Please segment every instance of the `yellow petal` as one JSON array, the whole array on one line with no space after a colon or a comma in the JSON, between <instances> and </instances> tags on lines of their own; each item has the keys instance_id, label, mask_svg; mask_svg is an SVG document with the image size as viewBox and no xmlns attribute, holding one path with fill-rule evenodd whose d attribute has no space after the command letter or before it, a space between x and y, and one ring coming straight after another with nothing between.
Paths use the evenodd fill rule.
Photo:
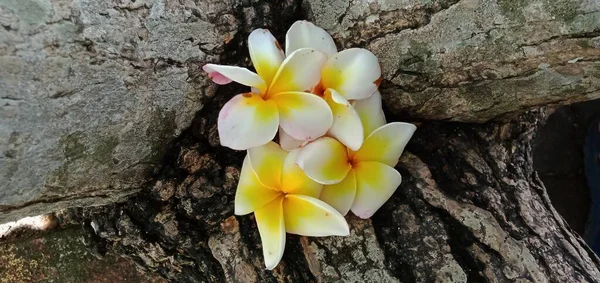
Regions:
<instances>
[{"instance_id":1,"label":"yellow petal","mask_svg":"<svg viewBox=\"0 0 600 283\"><path fill-rule=\"evenodd\" d=\"M244 215L252 212L262 207L276 198L283 195L281 192L269 189L260 183L252 169L250 163L248 156L246 156L243 163L235 197L235 215Z\"/></svg>"},{"instance_id":2,"label":"yellow petal","mask_svg":"<svg viewBox=\"0 0 600 283\"><path fill-rule=\"evenodd\" d=\"M390 166L377 162L359 162L354 168L356 174L357 186L356 196L351 209L354 214L359 217L364 219L369 218L391 197L400 184L402 179L400 173Z\"/></svg>"},{"instance_id":3,"label":"yellow petal","mask_svg":"<svg viewBox=\"0 0 600 283\"><path fill-rule=\"evenodd\" d=\"M365 137L369 136L373 131L382 126L386 124L386 120L382 108L382 101L380 92L376 91L373 95L365 99L360 100L356 100L352 102L354 108L360 117Z\"/></svg>"},{"instance_id":4,"label":"yellow petal","mask_svg":"<svg viewBox=\"0 0 600 283\"><path fill-rule=\"evenodd\" d=\"M330 109L326 102L320 97L311 93L299 92L284 92L276 95L271 98L276 104L278 108L280 127L289 135L296 140L309 141L316 139L324 135L332 124L333 120L332 114Z\"/></svg>"},{"instance_id":5,"label":"yellow petal","mask_svg":"<svg viewBox=\"0 0 600 283\"><path fill-rule=\"evenodd\" d=\"M276 40L268 30L262 29L256 29L249 35L248 42L249 53L254 66L259 76L265 81L267 86L271 84L277 72L283 61L285 56ZM262 89L260 93L264 93Z\"/></svg>"},{"instance_id":6,"label":"yellow petal","mask_svg":"<svg viewBox=\"0 0 600 283\"><path fill-rule=\"evenodd\" d=\"M265 101L257 94L246 93L237 95L225 104L219 113L218 120L218 131L221 145L237 150L245 150L249 148L263 145L272 140L277 132L279 121L279 116L276 104L272 101Z\"/></svg>"},{"instance_id":7,"label":"yellow petal","mask_svg":"<svg viewBox=\"0 0 600 283\"><path fill-rule=\"evenodd\" d=\"M311 197L318 198L321 193L323 186L309 178L304 172L296 163L297 156L300 149L294 149L289 152L284 161L282 175L282 191L291 194L311 196Z\"/></svg>"},{"instance_id":8,"label":"yellow petal","mask_svg":"<svg viewBox=\"0 0 600 283\"><path fill-rule=\"evenodd\" d=\"M333 115L333 123L328 132L328 135L335 138L349 148L354 151L358 150L362 145L364 138L362 125L360 117L351 104L342 96L333 89L327 89L325 93L325 100L330 107Z\"/></svg>"},{"instance_id":9,"label":"yellow petal","mask_svg":"<svg viewBox=\"0 0 600 283\"><path fill-rule=\"evenodd\" d=\"M329 185L325 185L323 189L319 198L333 207L339 212L343 215L346 215L351 208L355 198L357 185L354 170L350 170L347 175L345 179L341 182L337 184Z\"/></svg>"},{"instance_id":10,"label":"yellow petal","mask_svg":"<svg viewBox=\"0 0 600 283\"><path fill-rule=\"evenodd\" d=\"M408 123L394 122L385 125L377 129L366 138L361 149L355 153L355 160L360 162L371 161L380 162L388 165L394 167L397 163L406 145L412 136L416 129L415 125Z\"/></svg>"},{"instance_id":11,"label":"yellow petal","mask_svg":"<svg viewBox=\"0 0 600 283\"><path fill-rule=\"evenodd\" d=\"M261 208L255 211L255 216L261 239L265 264L268 270L275 268L282 258L285 247L285 237L286 231L284 222L283 207L283 197L277 198Z\"/></svg>"},{"instance_id":12,"label":"yellow petal","mask_svg":"<svg viewBox=\"0 0 600 283\"><path fill-rule=\"evenodd\" d=\"M248 156L252 169L255 173L261 184L273 190L281 190L281 176L283 164L287 154L287 152L281 149L279 145L273 142L270 142L262 146L248 149Z\"/></svg>"},{"instance_id":13,"label":"yellow petal","mask_svg":"<svg viewBox=\"0 0 600 283\"><path fill-rule=\"evenodd\" d=\"M312 197L288 194L285 198L283 204L286 232L306 236L345 236L349 234L349 228L347 223L343 216L331 206L322 201Z\"/></svg>"},{"instance_id":14,"label":"yellow petal","mask_svg":"<svg viewBox=\"0 0 600 283\"><path fill-rule=\"evenodd\" d=\"M268 97L275 95L282 92L300 92L309 90L318 84L320 80L320 70L327 57L321 52L315 50L313 49L303 48L295 51L286 58L282 64L268 90Z\"/></svg>"},{"instance_id":15,"label":"yellow petal","mask_svg":"<svg viewBox=\"0 0 600 283\"><path fill-rule=\"evenodd\" d=\"M380 81L381 71L377 58L369 50L358 48L351 48L340 52L328 59L322 69L322 82L325 89L332 88L337 91L348 100L361 99L367 98L376 91Z\"/></svg>"},{"instance_id":16,"label":"yellow petal","mask_svg":"<svg viewBox=\"0 0 600 283\"><path fill-rule=\"evenodd\" d=\"M337 49L331 36L323 29L307 21L296 21L289 29L286 35L286 55L290 55L294 51L303 48L311 48L322 52L328 56L331 56L337 53Z\"/></svg>"},{"instance_id":17,"label":"yellow petal","mask_svg":"<svg viewBox=\"0 0 600 283\"><path fill-rule=\"evenodd\" d=\"M261 92L266 91L268 84L258 75L245 68L238 67L234 66L230 66L213 64L207 64L203 66L203 70L207 72L210 78L216 83L222 85L230 83L231 81L235 81L241 84L257 89Z\"/></svg>"},{"instance_id":18,"label":"yellow petal","mask_svg":"<svg viewBox=\"0 0 600 283\"><path fill-rule=\"evenodd\" d=\"M351 167L348 161L348 154L345 146L335 139L330 137L323 137L309 143L300 149L296 161L300 168L312 179L321 184L335 184L341 182L346 176Z\"/></svg>"}]
</instances>

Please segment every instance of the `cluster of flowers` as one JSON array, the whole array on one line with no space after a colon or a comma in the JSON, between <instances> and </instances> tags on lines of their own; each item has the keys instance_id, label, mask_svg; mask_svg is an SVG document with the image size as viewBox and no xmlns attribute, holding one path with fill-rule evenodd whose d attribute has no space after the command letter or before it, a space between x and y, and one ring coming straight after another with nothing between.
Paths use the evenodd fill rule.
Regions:
<instances>
[{"instance_id":1,"label":"cluster of flowers","mask_svg":"<svg viewBox=\"0 0 600 283\"><path fill-rule=\"evenodd\" d=\"M310 236L349 235L349 228L344 216L350 211L361 218L369 218L390 198L401 182L401 175L394 168L407 143L416 129L412 124L396 122L387 124L381 106L381 96L377 89L380 81L381 71L377 58L367 49L353 48L338 52L333 39L326 31L307 21L298 21L287 31L285 53L269 31L259 28L249 35L248 48L256 73L241 67L207 64L203 68L215 83L224 85L233 81L252 87L250 92L237 95L225 104L218 117L218 130L221 144L232 149L247 151L242 167L235 198L235 215L244 215L254 212L262 242L266 269L273 269L281 260L284 250L286 233ZM279 131L279 144L272 141Z\"/></svg>"}]
</instances>

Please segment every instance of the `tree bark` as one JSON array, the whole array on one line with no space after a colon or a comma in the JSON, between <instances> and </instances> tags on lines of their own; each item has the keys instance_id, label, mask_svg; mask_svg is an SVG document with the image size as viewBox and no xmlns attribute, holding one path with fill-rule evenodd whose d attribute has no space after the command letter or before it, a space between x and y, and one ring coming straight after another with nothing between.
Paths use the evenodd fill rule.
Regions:
<instances>
[{"instance_id":1,"label":"tree bark","mask_svg":"<svg viewBox=\"0 0 600 283\"><path fill-rule=\"evenodd\" d=\"M143 18L156 5L170 11L190 11L186 19L218 22L216 32L227 44L211 46L200 59L190 57L164 61L162 67L150 64L137 66L151 74L157 68L178 68L187 71L188 91L199 96L202 105L188 128L170 143L165 142L156 152L166 152L155 174L146 185L138 185L141 191L125 202L90 208L72 209L66 212L81 221L87 232L87 242L98 254L113 249L134 260L141 268L158 273L174 282L273 282L277 281L410 282L595 282L600 280L600 261L554 210L543 186L532 167L531 146L536 127L545 119L545 110L539 109L520 114L525 110L548 104L563 104L600 97L600 38L600 3L585 1L440 1L376 1L370 4L362 1L289 1L280 2L246 1L200 1L207 8L201 12L184 4L143 1L131 13ZM201 73L201 64L214 61L227 64L247 65L246 36L253 28L268 27L281 40L290 24L301 18L307 18L326 28L342 47L362 46L370 49L380 58L384 74L382 92L388 121L423 121L397 167L404 176L403 185L371 220L361 220L348 215L352 235L345 237L308 238L288 235L285 256L274 272L264 270L259 234L252 216L233 216L233 200L244 153L220 147L216 130L216 115L227 99L245 90L234 85L215 88ZM0 212L13 217L23 211L44 211L53 200L44 196L22 206L0 205ZM146 62L128 57L128 64ZM97 194L94 190L80 193Z\"/></svg>"},{"instance_id":2,"label":"tree bark","mask_svg":"<svg viewBox=\"0 0 600 283\"><path fill-rule=\"evenodd\" d=\"M110 246L136 261L141 267L157 272L175 282L273 282L277 281L409 282L597 282L600 277L600 261L576 233L572 231L552 206L543 186L532 166L532 141L537 125L546 118L544 109L527 112L514 121L482 125L435 122L421 124L398 166L404 177L403 185L370 221L347 216L351 229L351 236L321 238L288 236L285 255L279 266L272 272L264 269L258 231L252 216L233 216L233 200L242 154L212 147L205 142L180 141L178 157L171 160L172 169L165 171L154 185L128 202L82 213L100 247Z\"/></svg>"}]
</instances>

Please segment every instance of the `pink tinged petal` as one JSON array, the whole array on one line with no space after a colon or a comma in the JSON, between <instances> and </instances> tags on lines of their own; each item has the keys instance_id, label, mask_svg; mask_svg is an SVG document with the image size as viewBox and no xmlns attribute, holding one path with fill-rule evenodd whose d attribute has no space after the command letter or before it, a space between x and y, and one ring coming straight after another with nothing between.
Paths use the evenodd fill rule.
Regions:
<instances>
[{"instance_id":1,"label":"pink tinged petal","mask_svg":"<svg viewBox=\"0 0 600 283\"><path fill-rule=\"evenodd\" d=\"M365 219L370 218L394 193L400 184L402 179L400 173L390 166L377 162L362 162L357 164L354 168L356 174L357 186L356 196L351 209L354 214L359 217Z\"/></svg>"},{"instance_id":2,"label":"pink tinged petal","mask_svg":"<svg viewBox=\"0 0 600 283\"><path fill-rule=\"evenodd\" d=\"M282 191L289 194L302 195L318 198L322 191L323 185L316 182L309 178L304 172L296 163L297 156L300 149L294 149L288 153L283 164L282 177Z\"/></svg>"},{"instance_id":3,"label":"pink tinged petal","mask_svg":"<svg viewBox=\"0 0 600 283\"><path fill-rule=\"evenodd\" d=\"M386 119L382 107L382 101L380 92L376 91L373 95L365 99L360 100L356 100L352 102L354 108L360 117L364 132L365 137L369 136L374 130L386 124Z\"/></svg>"},{"instance_id":4,"label":"pink tinged petal","mask_svg":"<svg viewBox=\"0 0 600 283\"><path fill-rule=\"evenodd\" d=\"M311 48L322 52L328 56L331 56L337 53L337 49L331 36L323 29L307 21L296 21L289 29L286 35L286 56L297 50L303 48Z\"/></svg>"},{"instance_id":5,"label":"pink tinged petal","mask_svg":"<svg viewBox=\"0 0 600 283\"><path fill-rule=\"evenodd\" d=\"M354 170L350 170L347 175L345 179L341 182L337 184L331 185L325 185L323 189L319 198L333 207L339 212L343 215L346 215L351 208L355 198L356 194L356 188L357 184L355 175Z\"/></svg>"},{"instance_id":6,"label":"pink tinged petal","mask_svg":"<svg viewBox=\"0 0 600 283\"><path fill-rule=\"evenodd\" d=\"M333 89L328 89L325 93L325 99L331 109L333 116L333 123L328 132L328 135L337 139L350 149L354 151L358 150L362 145L364 138L363 129L360 117L351 104L342 96Z\"/></svg>"},{"instance_id":7,"label":"pink tinged petal","mask_svg":"<svg viewBox=\"0 0 600 283\"><path fill-rule=\"evenodd\" d=\"M330 109L326 102L320 97L313 94L301 92L284 92L276 95L271 99L277 104L279 115L280 127L289 135L297 140L310 141L320 137L324 135L333 123L333 117Z\"/></svg>"},{"instance_id":8,"label":"pink tinged petal","mask_svg":"<svg viewBox=\"0 0 600 283\"><path fill-rule=\"evenodd\" d=\"M286 133L285 132L281 127L279 130L279 142L283 150L289 151L293 149L298 148L302 146L306 143L306 141L300 140L295 139Z\"/></svg>"},{"instance_id":9,"label":"pink tinged petal","mask_svg":"<svg viewBox=\"0 0 600 283\"><path fill-rule=\"evenodd\" d=\"M309 90L316 86L320 80L320 71L327 57L323 53L313 49L303 48L295 51L285 59L270 86L268 92L269 97L276 95L283 92L300 92Z\"/></svg>"},{"instance_id":10,"label":"pink tinged petal","mask_svg":"<svg viewBox=\"0 0 600 283\"><path fill-rule=\"evenodd\" d=\"M381 71L377 58L369 50L358 48L352 48L339 52L328 60L323 67L321 73L324 89L333 88L348 100L360 99L364 99L372 95L377 89L380 81Z\"/></svg>"},{"instance_id":11,"label":"pink tinged petal","mask_svg":"<svg viewBox=\"0 0 600 283\"><path fill-rule=\"evenodd\" d=\"M277 198L261 208L255 211L255 216L262 244L265 263L267 269L271 270L276 267L282 258L285 247L285 239L286 231L283 212L283 197Z\"/></svg>"},{"instance_id":12,"label":"pink tinged petal","mask_svg":"<svg viewBox=\"0 0 600 283\"><path fill-rule=\"evenodd\" d=\"M203 66L203 70L207 72L210 78L216 83L222 85L227 84L233 81L237 82L241 84L255 88L262 92L267 90L267 85L266 83L261 77L256 74L245 68L230 66L211 64L207 64Z\"/></svg>"},{"instance_id":13,"label":"pink tinged petal","mask_svg":"<svg viewBox=\"0 0 600 283\"><path fill-rule=\"evenodd\" d=\"M352 168L348 160L348 156L346 147L334 138L328 137L323 137L309 143L299 150L296 162L299 166L310 178L319 183L324 184L335 184L341 182Z\"/></svg>"},{"instance_id":14,"label":"pink tinged petal","mask_svg":"<svg viewBox=\"0 0 600 283\"><path fill-rule=\"evenodd\" d=\"M361 149L357 151L354 157L359 162L371 161L384 163L392 167L396 165L406 145L412 136L416 129L415 125L408 123L394 122L385 125L377 129L366 138Z\"/></svg>"},{"instance_id":15,"label":"pink tinged petal","mask_svg":"<svg viewBox=\"0 0 600 283\"><path fill-rule=\"evenodd\" d=\"M283 51L277 41L269 31L264 29L256 29L249 35L248 44L250 56L254 66L258 74L269 86L285 58Z\"/></svg>"},{"instance_id":16,"label":"pink tinged petal","mask_svg":"<svg viewBox=\"0 0 600 283\"><path fill-rule=\"evenodd\" d=\"M283 169L284 161L288 153L282 149L281 149L279 145L273 142L269 142L265 145L248 149L248 156L252 169L256 175L261 184L273 190L281 191L282 167Z\"/></svg>"},{"instance_id":17,"label":"pink tinged petal","mask_svg":"<svg viewBox=\"0 0 600 283\"><path fill-rule=\"evenodd\" d=\"M247 155L243 162L240 177L235 196L235 215L244 215L253 212L262 207L276 198L283 195L281 192L270 189L261 184L251 167L249 159Z\"/></svg>"},{"instance_id":18,"label":"pink tinged petal","mask_svg":"<svg viewBox=\"0 0 600 283\"><path fill-rule=\"evenodd\" d=\"M284 198L283 207L285 222L285 228L288 233L306 236L312 236L316 237L323 236L345 236L349 235L349 228L347 223L343 216L331 206L322 201L312 197L289 194Z\"/></svg>"},{"instance_id":19,"label":"pink tinged petal","mask_svg":"<svg viewBox=\"0 0 600 283\"><path fill-rule=\"evenodd\" d=\"M242 150L263 145L272 140L277 132L279 121L279 115L276 104L272 101L266 101L256 94L246 93L237 95L225 104L219 113L218 122L218 131L221 145L237 150Z\"/></svg>"}]
</instances>

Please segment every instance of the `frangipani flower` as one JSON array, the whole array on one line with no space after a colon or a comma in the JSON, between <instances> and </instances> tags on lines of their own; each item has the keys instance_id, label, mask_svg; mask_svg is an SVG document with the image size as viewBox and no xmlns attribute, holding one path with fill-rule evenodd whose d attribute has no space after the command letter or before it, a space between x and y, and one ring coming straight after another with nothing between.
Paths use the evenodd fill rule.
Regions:
<instances>
[{"instance_id":1,"label":"frangipani flower","mask_svg":"<svg viewBox=\"0 0 600 283\"><path fill-rule=\"evenodd\" d=\"M347 49L338 53L334 42L330 35L324 30L307 21L297 21L289 29L286 36L286 52L288 56L303 48L310 48L318 50L327 55L328 59L321 70L321 82L312 90L315 94L322 95L329 105L333 114L333 123L327 134L337 139L352 150L357 150L361 147L365 135L361 123L360 118L349 100L360 100L370 97L377 89L381 80L381 70L376 56L366 49L358 48ZM280 133L280 139L286 139L287 129ZM299 142L286 144L283 148L289 148Z\"/></svg>"},{"instance_id":2,"label":"frangipani flower","mask_svg":"<svg viewBox=\"0 0 600 283\"><path fill-rule=\"evenodd\" d=\"M221 144L233 149L242 150L266 144L273 139L279 127L283 129L292 137L297 140L308 141L318 138L327 132L333 122L331 110L323 99L305 91L309 90L319 83L321 69L326 59L325 55L319 51L307 48L300 48L291 53L285 58L284 54L276 40L269 31L262 29L256 29L249 35L248 44L250 56L257 73L252 72L245 68L212 64L206 64L203 68L214 82L221 84L226 84L232 81L252 87L252 92L237 95L224 105L219 114L218 123L218 130Z\"/></svg>"},{"instance_id":3,"label":"frangipani flower","mask_svg":"<svg viewBox=\"0 0 600 283\"><path fill-rule=\"evenodd\" d=\"M349 227L343 216L333 207L318 199L323 186L307 177L306 175L295 163L299 149L286 152L273 142L269 142L265 145L249 149L243 164L235 198L235 215L243 215L254 212L263 246L263 253L267 269L273 269L281 260L285 246L285 234L289 233L307 236L326 236L335 235L344 236L349 234Z\"/></svg>"},{"instance_id":4,"label":"frangipani flower","mask_svg":"<svg viewBox=\"0 0 600 283\"><path fill-rule=\"evenodd\" d=\"M356 151L351 150L335 139L330 137L323 137L305 145L298 152L297 163L311 179L325 185L319 198L331 205L344 215L351 211L359 217L365 219L371 217L392 195L401 183L401 175L394 167L416 128L413 124L394 122L379 127L374 130L366 137L362 146ZM376 113L369 114L363 110L376 108L376 98L357 107L363 112L363 124L365 129L370 130L386 121Z\"/></svg>"}]
</instances>

